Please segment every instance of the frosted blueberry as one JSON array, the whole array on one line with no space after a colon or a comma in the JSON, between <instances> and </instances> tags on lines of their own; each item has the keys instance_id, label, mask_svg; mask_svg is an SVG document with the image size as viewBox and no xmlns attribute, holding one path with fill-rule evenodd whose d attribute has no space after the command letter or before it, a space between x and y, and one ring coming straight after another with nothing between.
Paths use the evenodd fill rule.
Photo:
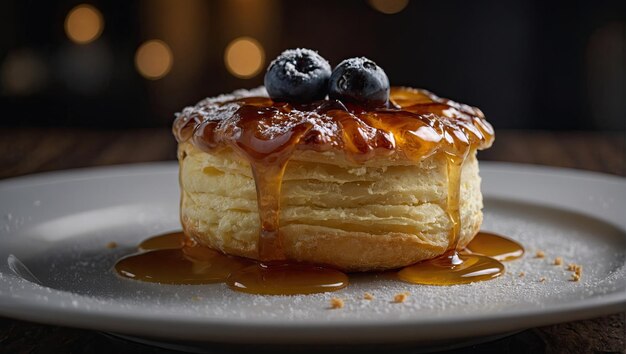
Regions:
<instances>
[{"instance_id":1,"label":"frosted blueberry","mask_svg":"<svg viewBox=\"0 0 626 354\"><path fill-rule=\"evenodd\" d=\"M324 99L327 93L328 81L331 74L331 68L328 62L315 51L308 49L292 49L285 51L276 58L270 65L267 70L264 80L265 87L270 97L275 101L298 102L308 102L316 100Z\"/></svg>"},{"instance_id":2,"label":"frosted blueberry","mask_svg":"<svg viewBox=\"0 0 626 354\"><path fill-rule=\"evenodd\" d=\"M385 72L375 62L363 57L347 59L340 63L332 72L329 83L329 98L336 99L346 102L352 102L372 106L384 106L388 104L390 89L389 81Z\"/></svg>"}]
</instances>

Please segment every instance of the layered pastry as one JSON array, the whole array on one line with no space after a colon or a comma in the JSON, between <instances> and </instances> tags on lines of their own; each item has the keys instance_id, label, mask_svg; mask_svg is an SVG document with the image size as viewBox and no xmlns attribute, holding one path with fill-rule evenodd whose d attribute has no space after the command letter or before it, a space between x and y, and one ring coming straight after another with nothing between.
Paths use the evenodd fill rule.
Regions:
<instances>
[{"instance_id":1,"label":"layered pastry","mask_svg":"<svg viewBox=\"0 0 626 354\"><path fill-rule=\"evenodd\" d=\"M181 220L185 234L200 244L228 254L264 261L286 260L325 265L347 271L363 271L399 268L462 248L478 233L482 220L482 200L476 151L490 147L494 138L493 130L479 109L441 98L425 90L391 86L383 70L367 58L355 58L344 61L334 69L315 52L308 50L291 50L280 55L268 68L264 87L206 99L178 114L173 129L178 142L181 196Z\"/></svg>"}]
</instances>

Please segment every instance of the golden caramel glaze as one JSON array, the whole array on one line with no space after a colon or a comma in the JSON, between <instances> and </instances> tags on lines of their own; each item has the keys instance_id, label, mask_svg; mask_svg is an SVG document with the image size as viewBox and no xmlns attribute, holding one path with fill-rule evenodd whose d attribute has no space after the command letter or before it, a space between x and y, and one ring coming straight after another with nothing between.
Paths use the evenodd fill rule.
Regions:
<instances>
[{"instance_id":1,"label":"golden caramel glaze","mask_svg":"<svg viewBox=\"0 0 626 354\"><path fill-rule=\"evenodd\" d=\"M361 163L377 156L393 159L422 160L440 151L459 156L469 149L484 149L490 147L494 139L494 131L479 109L439 97L426 90L401 87L392 87L389 107L370 109L334 100L324 100L303 104L276 102L262 96L265 90L246 91L204 100L193 107L188 107L178 114L172 129L178 142L192 141L196 146L206 151L222 147L230 147L255 160L284 160L295 149L309 149L320 152L331 150L342 152L355 163Z\"/></svg>"}]
</instances>

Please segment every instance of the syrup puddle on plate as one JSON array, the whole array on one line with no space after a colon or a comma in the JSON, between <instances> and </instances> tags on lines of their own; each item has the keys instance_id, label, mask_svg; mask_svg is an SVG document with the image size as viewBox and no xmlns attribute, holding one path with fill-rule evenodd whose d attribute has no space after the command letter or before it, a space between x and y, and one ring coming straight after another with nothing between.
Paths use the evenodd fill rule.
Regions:
<instances>
[{"instance_id":1,"label":"syrup puddle on plate","mask_svg":"<svg viewBox=\"0 0 626 354\"><path fill-rule=\"evenodd\" d=\"M243 258L226 255L188 241L181 231L152 237L140 243L139 252L120 259L114 267L119 276L142 281L169 284L204 284L225 282L231 289L251 294L282 295L309 294L334 291L344 288L349 285L349 278L347 274L331 268L309 264L277 261L271 262L258 262ZM501 261L509 261L521 257L524 252L523 247L517 242L492 233L480 232L460 253L455 252L409 266L397 271L397 279L411 283L434 285L448 285L461 284L492 279L500 275L505 271Z\"/></svg>"}]
</instances>

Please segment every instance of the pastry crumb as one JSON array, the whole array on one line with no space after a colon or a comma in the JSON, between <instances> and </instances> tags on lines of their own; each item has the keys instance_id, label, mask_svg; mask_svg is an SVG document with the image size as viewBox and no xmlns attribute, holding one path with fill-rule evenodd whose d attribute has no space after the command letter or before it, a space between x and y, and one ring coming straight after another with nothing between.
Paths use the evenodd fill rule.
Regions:
<instances>
[{"instance_id":1,"label":"pastry crumb","mask_svg":"<svg viewBox=\"0 0 626 354\"><path fill-rule=\"evenodd\" d=\"M112 249L117 248L118 244L115 242L110 242L106 244L106 246L108 249Z\"/></svg>"},{"instance_id":2,"label":"pastry crumb","mask_svg":"<svg viewBox=\"0 0 626 354\"><path fill-rule=\"evenodd\" d=\"M520 272L518 276L520 277L524 277L525 276L525 272L521 271L523 272Z\"/></svg>"},{"instance_id":3,"label":"pastry crumb","mask_svg":"<svg viewBox=\"0 0 626 354\"><path fill-rule=\"evenodd\" d=\"M568 271L572 271L576 274L580 276L582 272L582 265L577 264L573 263L569 263L567 269Z\"/></svg>"},{"instance_id":4,"label":"pastry crumb","mask_svg":"<svg viewBox=\"0 0 626 354\"><path fill-rule=\"evenodd\" d=\"M569 263L567 267L567 270L570 271L574 271L574 270L576 266L577 265L573 263Z\"/></svg>"},{"instance_id":5,"label":"pastry crumb","mask_svg":"<svg viewBox=\"0 0 626 354\"><path fill-rule=\"evenodd\" d=\"M575 269L574 270L575 274L579 276L581 276L582 270L582 265L576 265Z\"/></svg>"},{"instance_id":6,"label":"pastry crumb","mask_svg":"<svg viewBox=\"0 0 626 354\"><path fill-rule=\"evenodd\" d=\"M402 303L407 299L410 294L409 292L403 292L395 295L393 301L395 303Z\"/></svg>"},{"instance_id":7,"label":"pastry crumb","mask_svg":"<svg viewBox=\"0 0 626 354\"><path fill-rule=\"evenodd\" d=\"M575 273L571 275L570 281L574 282L578 282L580 279L580 275L576 273Z\"/></svg>"},{"instance_id":8,"label":"pastry crumb","mask_svg":"<svg viewBox=\"0 0 626 354\"><path fill-rule=\"evenodd\" d=\"M543 283L547 280L546 279L545 277L541 277L539 280L539 282Z\"/></svg>"},{"instance_id":9,"label":"pastry crumb","mask_svg":"<svg viewBox=\"0 0 626 354\"><path fill-rule=\"evenodd\" d=\"M374 298L374 296L370 293L366 292L363 297L366 300L373 300Z\"/></svg>"},{"instance_id":10,"label":"pastry crumb","mask_svg":"<svg viewBox=\"0 0 626 354\"><path fill-rule=\"evenodd\" d=\"M545 253L543 251L539 250L538 250L535 255L535 258L543 258L545 257Z\"/></svg>"},{"instance_id":11,"label":"pastry crumb","mask_svg":"<svg viewBox=\"0 0 626 354\"><path fill-rule=\"evenodd\" d=\"M553 264L557 266L559 266L563 264L563 260L562 257L556 257Z\"/></svg>"},{"instance_id":12,"label":"pastry crumb","mask_svg":"<svg viewBox=\"0 0 626 354\"><path fill-rule=\"evenodd\" d=\"M344 301L340 298L336 298L334 297L330 299L330 308L333 309L339 309L344 307Z\"/></svg>"}]
</instances>

